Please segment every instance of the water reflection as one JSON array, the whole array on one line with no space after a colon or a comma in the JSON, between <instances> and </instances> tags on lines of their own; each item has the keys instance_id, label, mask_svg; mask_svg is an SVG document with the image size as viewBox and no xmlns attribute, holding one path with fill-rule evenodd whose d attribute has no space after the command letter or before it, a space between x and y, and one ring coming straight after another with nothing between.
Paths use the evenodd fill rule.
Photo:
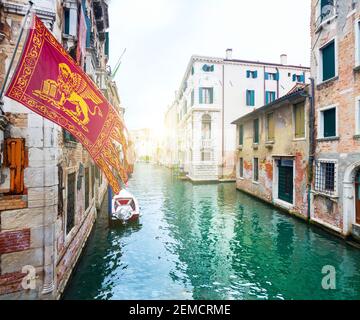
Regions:
<instances>
[{"instance_id":1,"label":"water reflection","mask_svg":"<svg viewBox=\"0 0 360 320\"><path fill-rule=\"evenodd\" d=\"M168 170L150 165L138 165L130 184L130 191L138 197L143 213L139 225L126 228L108 229L106 214L101 214L88 246L65 297L69 299L277 299L360 299L360 252L322 231L311 227L235 190L233 184L196 185L176 180ZM337 291L326 291L321 288L322 268L326 265L333 265L337 271Z\"/></svg>"}]
</instances>

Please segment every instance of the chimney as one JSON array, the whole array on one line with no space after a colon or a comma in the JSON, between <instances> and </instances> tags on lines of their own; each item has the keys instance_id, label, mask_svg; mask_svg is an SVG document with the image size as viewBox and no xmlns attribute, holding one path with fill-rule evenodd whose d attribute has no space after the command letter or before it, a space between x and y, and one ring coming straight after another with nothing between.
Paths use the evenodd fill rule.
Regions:
<instances>
[{"instance_id":1,"label":"chimney","mask_svg":"<svg viewBox=\"0 0 360 320\"><path fill-rule=\"evenodd\" d=\"M286 54L282 54L280 57L281 63L283 65L287 65L287 55Z\"/></svg>"},{"instance_id":2,"label":"chimney","mask_svg":"<svg viewBox=\"0 0 360 320\"><path fill-rule=\"evenodd\" d=\"M227 49L226 52L226 59L228 60L232 60L232 51L234 50L230 49Z\"/></svg>"}]
</instances>

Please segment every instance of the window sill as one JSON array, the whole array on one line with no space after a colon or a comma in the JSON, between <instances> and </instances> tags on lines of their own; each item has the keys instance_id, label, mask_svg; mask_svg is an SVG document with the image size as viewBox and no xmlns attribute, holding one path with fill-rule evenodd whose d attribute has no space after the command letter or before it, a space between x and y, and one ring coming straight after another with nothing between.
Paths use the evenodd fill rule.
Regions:
<instances>
[{"instance_id":1,"label":"window sill","mask_svg":"<svg viewBox=\"0 0 360 320\"><path fill-rule=\"evenodd\" d=\"M324 142L339 141L340 139L340 137L338 136L334 136L336 137L328 137L318 138L317 141L320 142Z\"/></svg>"},{"instance_id":2,"label":"window sill","mask_svg":"<svg viewBox=\"0 0 360 320\"><path fill-rule=\"evenodd\" d=\"M295 138L294 137L293 142L297 142L306 141L306 138L304 137L302 138Z\"/></svg>"},{"instance_id":3,"label":"window sill","mask_svg":"<svg viewBox=\"0 0 360 320\"><path fill-rule=\"evenodd\" d=\"M319 90L326 86L327 85L332 83L338 80L339 78L337 74L335 77L331 78L321 82L316 86L317 90Z\"/></svg>"},{"instance_id":4,"label":"window sill","mask_svg":"<svg viewBox=\"0 0 360 320\"><path fill-rule=\"evenodd\" d=\"M242 151L243 149L243 145L239 145L238 148L238 150Z\"/></svg>"},{"instance_id":5,"label":"window sill","mask_svg":"<svg viewBox=\"0 0 360 320\"><path fill-rule=\"evenodd\" d=\"M259 185L261 184L257 181L253 181L251 182L255 185Z\"/></svg>"},{"instance_id":6,"label":"window sill","mask_svg":"<svg viewBox=\"0 0 360 320\"><path fill-rule=\"evenodd\" d=\"M265 143L265 147L268 148L273 148L273 147L275 143L274 141L268 141Z\"/></svg>"},{"instance_id":7,"label":"window sill","mask_svg":"<svg viewBox=\"0 0 360 320\"><path fill-rule=\"evenodd\" d=\"M334 15L328 18L323 21L317 26L316 26L315 30L315 34L320 32L323 28L325 25L329 24L334 20L337 18L337 14L334 14Z\"/></svg>"},{"instance_id":8,"label":"window sill","mask_svg":"<svg viewBox=\"0 0 360 320\"><path fill-rule=\"evenodd\" d=\"M353 68L354 73L355 72L359 72L360 70L360 64L356 66Z\"/></svg>"},{"instance_id":9,"label":"window sill","mask_svg":"<svg viewBox=\"0 0 360 320\"><path fill-rule=\"evenodd\" d=\"M256 150L259 148L259 144L257 143L253 143L253 149Z\"/></svg>"},{"instance_id":10,"label":"window sill","mask_svg":"<svg viewBox=\"0 0 360 320\"><path fill-rule=\"evenodd\" d=\"M69 148L73 148L73 149L77 148L78 143L77 142L69 141L65 141L64 143L65 147Z\"/></svg>"},{"instance_id":11,"label":"window sill","mask_svg":"<svg viewBox=\"0 0 360 320\"><path fill-rule=\"evenodd\" d=\"M328 194L324 192L316 191L313 190L312 193L314 196L320 196L328 198L333 201L336 202L338 201L339 197L339 196L335 194L333 195Z\"/></svg>"}]
</instances>

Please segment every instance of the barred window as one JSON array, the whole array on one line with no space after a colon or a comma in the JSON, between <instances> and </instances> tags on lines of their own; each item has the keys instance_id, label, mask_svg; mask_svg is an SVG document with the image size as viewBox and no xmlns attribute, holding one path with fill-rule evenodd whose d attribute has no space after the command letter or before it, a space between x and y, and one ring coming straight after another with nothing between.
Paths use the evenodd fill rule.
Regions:
<instances>
[{"instance_id":1,"label":"barred window","mask_svg":"<svg viewBox=\"0 0 360 320\"><path fill-rule=\"evenodd\" d=\"M329 195L332 196L336 195L336 170L337 170L336 166L336 162L332 161L317 161L316 164L316 170L315 189L316 191L324 193Z\"/></svg>"}]
</instances>

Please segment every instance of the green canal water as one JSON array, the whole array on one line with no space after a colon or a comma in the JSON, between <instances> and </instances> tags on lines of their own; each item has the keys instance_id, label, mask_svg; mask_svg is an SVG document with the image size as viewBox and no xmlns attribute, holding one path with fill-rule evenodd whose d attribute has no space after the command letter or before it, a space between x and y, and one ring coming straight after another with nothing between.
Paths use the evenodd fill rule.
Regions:
<instances>
[{"instance_id":1,"label":"green canal water","mask_svg":"<svg viewBox=\"0 0 360 320\"><path fill-rule=\"evenodd\" d=\"M136 195L140 203L143 215L137 225L112 229L108 227L107 208L105 203L85 251L63 299L146 299L308 299L360 299L360 250L347 245L342 241L316 228L310 226L244 194L235 190L234 184L195 185L177 180L168 169L139 163L129 184L129 190ZM322 268L328 265L336 268L336 290L327 291L322 288Z\"/></svg>"}]
</instances>

